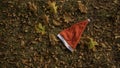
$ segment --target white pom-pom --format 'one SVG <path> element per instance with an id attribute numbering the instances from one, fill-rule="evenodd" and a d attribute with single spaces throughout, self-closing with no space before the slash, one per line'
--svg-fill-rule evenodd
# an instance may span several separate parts
<path id="1" fill-rule="evenodd" d="M 89 21 L 90 23 L 90 19 L 86 19 Z"/>

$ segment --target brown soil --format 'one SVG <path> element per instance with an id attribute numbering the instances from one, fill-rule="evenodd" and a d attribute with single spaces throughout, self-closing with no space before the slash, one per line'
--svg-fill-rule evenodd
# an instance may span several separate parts
<path id="1" fill-rule="evenodd" d="M 57 14 L 52 13 L 49 8 L 48 1 L 46 0 L 0 0 L 0 68 L 58 68 L 75 68 L 79 67 L 98 68 L 119 68 L 120 64 L 120 1 L 118 0 L 81 0 L 82 4 L 84 4 L 83 8 L 87 6 L 87 10 L 86 12 L 86 8 L 81 11 L 78 6 L 77 0 L 57 0 L 53 2 L 56 2 L 57 10 Z M 95 46 L 95 49 L 89 49 L 84 40 L 81 39 L 75 51 L 72 53 L 66 49 L 66 48 L 63 44 L 56 36 L 59 32 L 77 22 L 83 20 L 88 19 L 86 18 L 90 18 L 91 20 L 84 32 L 83 31 L 82 37 L 88 37 L 88 36 L 94 39 L 99 45 Z M 35 27 L 37 23 L 41 23 L 44 27 L 45 25 L 45 34 L 40 33 L 36 32 Z M 55 20 L 55 23 L 53 23 L 53 20 Z M 68 16 L 67 18 L 65 17 Z"/>

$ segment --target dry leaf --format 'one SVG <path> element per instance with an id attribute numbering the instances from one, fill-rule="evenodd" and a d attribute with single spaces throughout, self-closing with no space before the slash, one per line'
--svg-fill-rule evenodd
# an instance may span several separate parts
<path id="1" fill-rule="evenodd" d="M 49 16 L 48 16 L 45 14 L 44 14 L 41 16 L 45 23 L 46 24 L 50 23 L 49 22 Z"/>
<path id="2" fill-rule="evenodd" d="M 24 64 L 28 64 L 28 60 L 26 59 L 22 59 L 22 63 Z"/>
<path id="3" fill-rule="evenodd" d="M 58 42 L 58 40 L 54 34 L 49 34 L 49 39 L 52 45 L 53 45 L 57 44 L 55 43 Z"/>
<path id="4" fill-rule="evenodd" d="M 65 14 L 64 17 L 64 21 L 67 23 L 71 22 L 73 20 L 70 15 Z"/>
<path id="5" fill-rule="evenodd" d="M 61 24 L 61 23 L 55 20 L 53 20 L 53 25 L 58 26 L 62 25 Z"/>
<path id="6" fill-rule="evenodd" d="M 55 15 L 57 13 L 57 9 L 56 2 L 52 1 L 54 2 L 48 1 L 48 4 L 51 10 L 51 13 L 52 11 Z"/>
<path id="7" fill-rule="evenodd" d="M 28 7 L 31 11 L 36 12 L 37 12 L 37 7 L 34 3 L 28 2 Z"/>
<path id="8" fill-rule="evenodd" d="M 87 13 L 87 8 L 83 3 L 82 5 L 81 1 L 78 1 L 79 11 L 80 9 L 81 13 Z"/>

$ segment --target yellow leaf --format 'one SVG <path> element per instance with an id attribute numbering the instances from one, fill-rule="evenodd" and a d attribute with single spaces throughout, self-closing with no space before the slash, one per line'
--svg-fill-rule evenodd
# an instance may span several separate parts
<path id="1" fill-rule="evenodd" d="M 79 9 L 81 12 L 82 13 L 87 13 L 87 8 L 83 3 L 82 5 L 81 1 L 78 1 L 78 5 Z"/>
<path id="2" fill-rule="evenodd" d="M 89 40 L 89 49 L 91 49 L 95 47 L 95 45 L 98 45 L 98 43 L 91 38 L 89 38 L 90 42 Z"/>
<path id="3" fill-rule="evenodd" d="M 35 25 L 35 28 L 37 33 L 41 33 L 42 35 L 45 34 L 45 26 L 41 26 L 43 25 L 40 23 L 39 23 Z"/>
<path id="4" fill-rule="evenodd" d="M 57 13 L 57 9 L 56 2 L 52 1 L 54 2 L 48 1 L 48 4 L 51 10 L 51 13 L 52 11 L 55 15 Z"/>

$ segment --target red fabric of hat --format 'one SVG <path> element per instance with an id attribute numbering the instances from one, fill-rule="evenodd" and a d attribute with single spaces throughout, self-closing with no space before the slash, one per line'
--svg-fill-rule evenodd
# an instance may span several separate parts
<path id="1" fill-rule="evenodd" d="M 57 35 L 59 38 L 70 51 L 73 52 L 77 45 L 80 40 L 82 34 L 85 28 L 88 23 L 89 21 L 90 23 L 90 19 L 87 19 L 87 20 L 80 22 L 77 23 L 66 29 L 65 29 L 62 31 Z"/>

